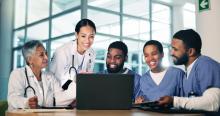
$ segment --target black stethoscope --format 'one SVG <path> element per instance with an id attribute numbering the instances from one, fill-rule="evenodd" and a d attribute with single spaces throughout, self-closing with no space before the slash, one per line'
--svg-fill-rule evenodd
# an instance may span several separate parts
<path id="1" fill-rule="evenodd" d="M 31 89 L 36 97 L 36 93 L 35 89 L 31 86 L 28 78 L 26 66 L 25 68 L 25 74 L 27 81 L 28 85 L 25 89 L 24 96 L 28 97 L 27 96 L 27 93 L 28 89 Z M 53 106 L 55 106 L 56 105 L 55 96 L 53 99 Z"/>
<path id="2" fill-rule="evenodd" d="M 36 95 L 35 89 L 31 86 L 28 78 L 26 66 L 25 68 L 25 74 L 27 81 L 28 85 L 25 89 L 24 96 L 27 96 L 27 92 L 29 88 L 30 89 L 33 91 L 34 95 Z"/>
<path id="3" fill-rule="evenodd" d="M 71 76 L 72 69 L 74 72 L 76 76 L 78 74 L 77 70 L 74 66 L 74 55 L 72 55 L 72 65 L 69 69 L 69 75 Z M 67 90 L 69 85 L 69 84 L 73 81 L 69 79 L 64 83 L 63 87 L 62 85 L 63 90 Z M 85 57 L 83 57 L 83 60 L 80 66 L 82 69 L 82 67 L 84 60 Z M 91 64 L 91 59 L 89 59 L 89 64 Z M 90 52 L 89 55 L 91 58 Z M 79 67 L 78 66 L 78 68 L 79 68 Z"/>

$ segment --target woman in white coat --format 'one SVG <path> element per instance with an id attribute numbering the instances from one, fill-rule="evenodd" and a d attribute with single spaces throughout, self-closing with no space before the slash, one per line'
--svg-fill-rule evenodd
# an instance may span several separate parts
<path id="1" fill-rule="evenodd" d="M 88 72 L 92 72 L 93 70 L 95 58 L 95 53 L 93 49 L 91 47 L 93 43 L 96 31 L 96 29 L 95 25 L 91 20 L 87 19 L 81 19 L 77 24 L 75 28 L 75 35 L 76 39 L 67 43 L 56 49 L 51 62 L 50 71 L 54 73 L 55 77 L 59 80 L 64 90 L 68 88 L 68 84 L 75 80 L 75 77 L 76 73 Z"/>
<path id="2" fill-rule="evenodd" d="M 57 105 L 58 106 L 66 106 L 72 103 L 76 96 L 76 94 L 75 90 L 76 86 L 75 83 L 71 83 L 68 89 L 68 90 L 63 91 L 58 81 L 54 77 L 52 73 L 49 73 L 41 70 L 44 68 L 48 65 L 48 59 L 47 54 L 43 45 L 40 41 L 34 40 L 33 40 L 24 44 L 22 51 L 24 57 L 27 65 L 25 67 L 16 69 L 12 71 L 9 79 L 8 90 L 8 106 L 9 104 L 8 110 L 11 110 L 21 108 L 32 108 L 49 107 Z"/>

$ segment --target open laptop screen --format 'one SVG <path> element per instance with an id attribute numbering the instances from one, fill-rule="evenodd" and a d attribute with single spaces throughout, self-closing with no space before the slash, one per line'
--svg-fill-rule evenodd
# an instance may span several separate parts
<path id="1" fill-rule="evenodd" d="M 133 82 L 134 76 L 135 75 L 123 74 L 79 74 L 78 73 L 76 83 L 77 81 L 77 86 L 76 105 L 77 109 L 126 109 L 130 109 L 132 105 Z"/>

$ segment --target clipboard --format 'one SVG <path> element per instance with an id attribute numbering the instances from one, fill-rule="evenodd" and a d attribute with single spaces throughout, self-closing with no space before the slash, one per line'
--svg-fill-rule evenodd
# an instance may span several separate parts
<path id="1" fill-rule="evenodd" d="M 158 108 L 162 107 L 158 105 L 158 101 L 149 101 L 145 102 L 131 105 L 133 106 L 133 108 L 147 107 L 154 108 Z"/>

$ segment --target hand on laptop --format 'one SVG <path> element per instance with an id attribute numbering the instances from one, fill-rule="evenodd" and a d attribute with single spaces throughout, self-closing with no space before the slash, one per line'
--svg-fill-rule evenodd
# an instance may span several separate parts
<path id="1" fill-rule="evenodd" d="M 158 105 L 165 107 L 169 107 L 173 105 L 173 97 L 169 96 L 163 96 L 165 97 L 161 97 L 158 101 Z"/>

